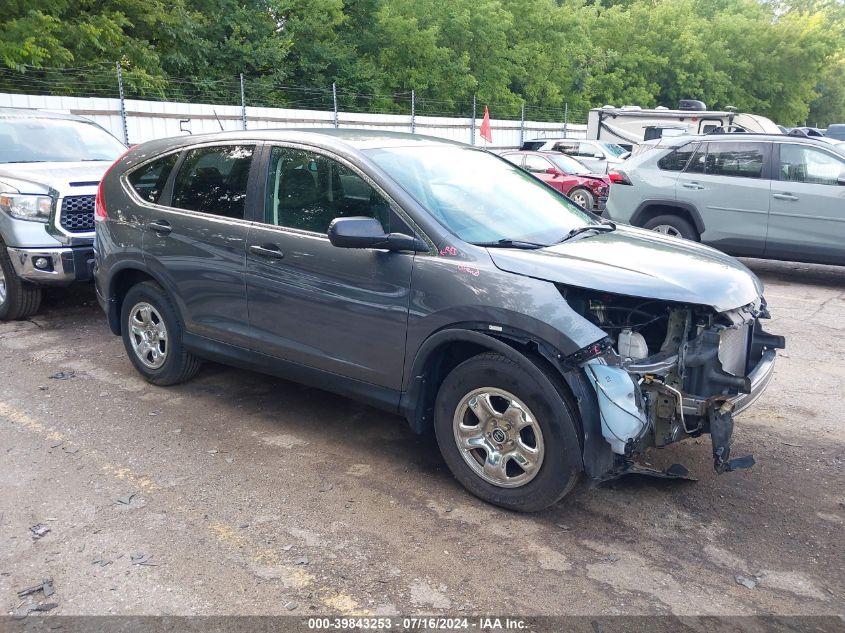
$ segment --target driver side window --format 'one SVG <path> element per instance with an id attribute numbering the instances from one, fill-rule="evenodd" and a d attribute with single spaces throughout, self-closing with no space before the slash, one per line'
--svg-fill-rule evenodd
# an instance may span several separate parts
<path id="1" fill-rule="evenodd" d="M 293 148 L 273 147 L 270 158 L 265 216 L 266 222 L 273 225 L 326 234 L 331 221 L 339 217 L 371 217 L 379 220 L 386 233 L 390 233 L 390 207 L 386 200 L 355 172 L 338 162 L 319 153 Z"/>

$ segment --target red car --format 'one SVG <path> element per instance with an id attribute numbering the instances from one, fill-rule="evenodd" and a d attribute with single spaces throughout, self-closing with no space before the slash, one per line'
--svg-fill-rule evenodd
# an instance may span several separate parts
<path id="1" fill-rule="evenodd" d="M 584 208 L 600 212 L 605 208 L 611 182 L 609 176 L 602 174 L 592 174 L 584 165 L 573 158 L 557 152 L 515 151 L 502 152 L 502 157 L 528 171 L 565 195 Z"/>

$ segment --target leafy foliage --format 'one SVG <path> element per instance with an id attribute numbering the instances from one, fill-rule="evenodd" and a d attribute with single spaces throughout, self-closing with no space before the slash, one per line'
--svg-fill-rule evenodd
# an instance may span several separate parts
<path id="1" fill-rule="evenodd" d="M 522 105 L 558 113 L 565 106 L 582 117 L 587 108 L 607 104 L 676 105 L 680 98 L 698 98 L 715 108 L 730 106 L 770 117 L 785 125 L 845 122 L 845 4 L 840 0 L 85 0 L 6 0 L 0 31 L 0 91 L 114 96 L 116 85 L 116 62 L 120 62 L 128 95 L 165 99 L 203 99 L 237 103 L 240 72 L 246 76 L 250 104 L 319 107 L 330 106 L 330 84 L 337 82 L 341 104 L 374 110 L 405 111 L 411 89 L 416 91 L 419 113 L 465 113 L 474 94 L 498 116 L 517 116 Z"/>

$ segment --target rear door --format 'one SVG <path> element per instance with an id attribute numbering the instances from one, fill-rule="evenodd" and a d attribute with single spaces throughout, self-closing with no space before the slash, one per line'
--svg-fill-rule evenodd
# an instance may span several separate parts
<path id="1" fill-rule="evenodd" d="M 845 263 L 845 186 L 839 183 L 839 178 L 845 176 L 845 158 L 827 149 L 806 144 L 788 143 L 777 143 L 777 178 L 773 183 L 769 229 L 765 255 L 774 258 L 807 260 L 839 264 Z"/>
<path id="2" fill-rule="evenodd" d="M 770 177 L 771 143 L 752 141 L 709 141 L 700 145 L 682 173 L 678 177 L 676 185 L 676 199 L 694 207 L 701 216 L 705 229 L 701 237 L 704 242 L 734 255 L 759 256 L 764 253 L 769 215 L 771 182 Z"/>
<path id="3" fill-rule="evenodd" d="M 148 208 L 143 228 L 143 250 L 147 267 L 170 289 L 188 331 L 216 340 L 242 346 L 248 346 L 249 325 L 245 286 L 245 264 L 246 240 L 250 224 L 248 208 L 253 202 L 249 194 L 256 174 L 253 169 L 256 144 L 233 143 L 194 147 L 183 152 L 174 177 L 162 193 L 161 204 Z"/>
<path id="4" fill-rule="evenodd" d="M 335 217 L 369 216 L 379 219 L 386 231 L 412 234 L 385 198 L 366 177 L 349 163 L 325 152 L 297 147 L 273 146 L 268 153 L 264 223 L 255 223 L 249 234 L 247 258 L 247 291 L 254 350 L 310 367 L 320 369 L 382 387 L 400 390 L 403 371 L 413 253 L 368 249 L 347 249 L 332 246 L 327 237 L 328 226 Z"/>

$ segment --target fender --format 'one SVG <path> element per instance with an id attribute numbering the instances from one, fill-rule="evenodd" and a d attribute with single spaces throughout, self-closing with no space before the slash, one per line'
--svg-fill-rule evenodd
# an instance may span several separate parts
<path id="1" fill-rule="evenodd" d="M 684 210 L 688 212 L 699 234 L 703 234 L 706 228 L 700 214 L 695 206 L 689 203 L 674 200 L 658 199 L 648 199 L 640 203 L 635 211 L 632 215 L 629 223 L 635 226 L 643 226 L 642 216 L 648 207 L 657 205 L 661 206 L 676 207 Z"/>
<path id="2" fill-rule="evenodd" d="M 104 293 L 105 309 L 110 329 L 114 335 L 120 335 L 121 331 L 120 322 L 120 316 L 116 294 L 116 286 L 115 281 L 123 273 L 130 271 L 141 273 L 150 277 L 165 289 L 168 295 L 172 297 L 167 285 L 163 283 L 161 279 L 149 269 L 144 261 L 140 260 L 129 260 L 118 263 L 109 268 L 105 291 Z"/>

